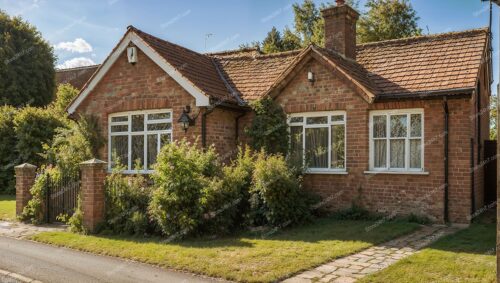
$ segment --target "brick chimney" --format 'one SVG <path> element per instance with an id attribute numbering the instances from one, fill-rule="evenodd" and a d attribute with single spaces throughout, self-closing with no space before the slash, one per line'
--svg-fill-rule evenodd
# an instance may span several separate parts
<path id="1" fill-rule="evenodd" d="M 336 51 L 347 57 L 356 60 L 356 23 L 359 17 L 359 13 L 353 9 L 353 8 L 346 4 L 344 0 L 336 0 L 336 6 L 324 9 L 321 12 L 324 19 L 325 27 L 325 47 Z"/>

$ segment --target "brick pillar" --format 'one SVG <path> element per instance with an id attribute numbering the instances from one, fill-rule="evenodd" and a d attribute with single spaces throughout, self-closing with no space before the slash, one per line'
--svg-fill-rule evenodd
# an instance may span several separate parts
<path id="1" fill-rule="evenodd" d="M 16 185 L 16 215 L 18 216 L 22 214 L 23 208 L 27 205 L 28 201 L 32 198 L 30 191 L 31 188 L 34 183 L 36 176 L 36 166 L 26 163 L 24 163 L 15 167 Z"/>
<path id="2" fill-rule="evenodd" d="M 81 174 L 81 196 L 83 216 L 83 224 L 86 229 L 91 232 L 94 232 L 97 225 L 104 220 L 105 185 L 106 171 L 106 162 L 96 159 L 92 159 L 80 164 Z"/>

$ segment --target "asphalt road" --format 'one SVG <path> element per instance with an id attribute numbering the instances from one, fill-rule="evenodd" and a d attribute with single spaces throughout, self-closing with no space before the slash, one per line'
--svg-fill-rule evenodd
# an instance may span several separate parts
<path id="1" fill-rule="evenodd" d="M 4 237 L 0 237 L 0 269 L 6 270 L 26 276 L 44 282 L 65 282 L 131 282 L 135 283 L 140 282 L 215 282 L 212 280 L 194 276 L 179 272 L 164 270 L 150 265 L 133 262 L 110 257 L 94 255 L 65 248 L 60 248 L 28 241 Z"/>

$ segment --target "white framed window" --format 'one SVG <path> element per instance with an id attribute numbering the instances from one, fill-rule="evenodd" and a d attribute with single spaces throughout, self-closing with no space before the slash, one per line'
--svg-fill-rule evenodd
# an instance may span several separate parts
<path id="1" fill-rule="evenodd" d="M 424 113 L 423 109 L 403 109 L 399 110 L 380 110 L 370 112 L 369 132 L 370 138 L 370 170 L 375 171 L 387 171 L 402 172 L 413 171 L 420 172 L 424 170 Z"/>
<path id="2" fill-rule="evenodd" d="M 345 111 L 333 111 L 329 112 L 318 112 L 298 113 L 290 114 L 288 120 L 291 142 L 291 154 L 294 159 L 302 160 L 310 173 L 325 173 L 346 172 L 346 115 Z"/>
<path id="3" fill-rule="evenodd" d="M 111 170 L 119 163 L 126 168 L 124 173 L 148 173 L 152 172 L 152 166 L 156 163 L 156 159 L 161 147 L 165 144 L 172 141 L 172 110 L 149 110 L 147 111 L 137 111 L 117 113 L 109 115 L 108 128 L 108 169 Z"/>

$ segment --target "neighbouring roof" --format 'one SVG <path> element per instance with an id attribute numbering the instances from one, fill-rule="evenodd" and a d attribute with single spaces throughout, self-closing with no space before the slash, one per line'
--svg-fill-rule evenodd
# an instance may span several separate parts
<path id="1" fill-rule="evenodd" d="M 385 41 L 358 45 L 356 60 L 349 59 L 334 51 L 312 45 L 301 50 L 265 55 L 255 48 L 202 54 L 158 38 L 133 27 L 129 27 L 126 35 L 131 33 L 137 36 L 159 56 L 155 60 L 164 60 L 172 67 L 175 74 L 198 89 L 212 100 L 242 105 L 246 101 L 255 100 L 269 93 L 295 68 L 299 66 L 300 61 L 312 52 L 337 69 L 365 92 L 370 101 L 393 97 L 403 98 L 420 97 L 424 94 L 430 97 L 434 93 L 453 93 L 458 90 L 470 91 L 476 87 L 481 63 L 491 63 L 488 56 L 489 32 L 487 28 Z M 86 90 L 84 97 L 76 99 L 73 111 L 91 90 Z M 66 72 L 61 69 L 59 77 L 70 76 L 71 71 Z"/>
<path id="2" fill-rule="evenodd" d="M 74 88 L 81 89 L 94 73 L 100 65 L 93 65 L 91 66 L 87 66 L 74 68 L 62 69 L 56 69 L 56 83 L 61 84 L 70 83 Z"/>

